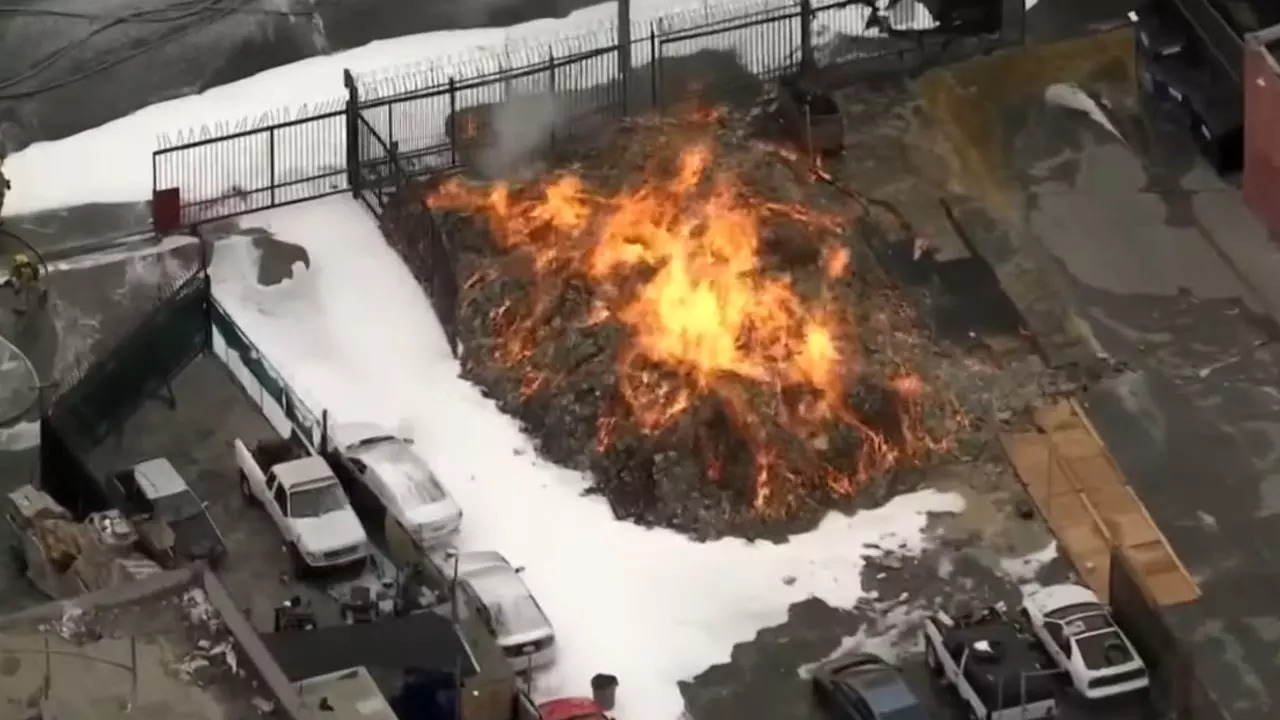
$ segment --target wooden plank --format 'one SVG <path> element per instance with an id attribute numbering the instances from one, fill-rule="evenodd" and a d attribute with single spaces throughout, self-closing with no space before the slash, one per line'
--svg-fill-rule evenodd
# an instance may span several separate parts
<path id="1" fill-rule="evenodd" d="M 1170 560 L 1176 565 L 1178 573 L 1182 580 L 1182 588 L 1165 588 L 1164 595 L 1158 595 L 1153 592 L 1153 598 L 1163 605 L 1174 605 L 1192 601 L 1200 597 L 1201 593 L 1198 584 L 1188 571 L 1163 535 L 1145 507 L 1131 488 L 1128 489 L 1138 502 L 1142 513 L 1150 525 L 1160 536 L 1160 541 Z"/>
<path id="2" fill-rule="evenodd" d="M 1082 579 L 1104 598 L 1108 595 L 1110 558 L 1113 546 L 1121 549 L 1130 558 L 1152 597 L 1162 604 L 1175 604 L 1195 599 L 1200 591 L 1130 486 L 1078 402 L 1073 399 L 1037 408 L 1033 416 L 1041 432 L 1001 434 L 1002 445 L 1027 492 L 1056 536 Z"/>

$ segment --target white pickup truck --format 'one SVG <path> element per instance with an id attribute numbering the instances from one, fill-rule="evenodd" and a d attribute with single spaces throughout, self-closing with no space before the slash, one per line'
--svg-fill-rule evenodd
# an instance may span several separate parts
<path id="1" fill-rule="evenodd" d="M 339 482 L 324 458 L 300 451 L 293 444 L 281 440 L 261 442 L 251 450 L 238 438 L 234 444 L 240 475 L 241 491 L 250 502 L 265 507 L 283 536 L 297 571 L 343 566 L 366 560 L 372 551 L 366 534 Z"/>

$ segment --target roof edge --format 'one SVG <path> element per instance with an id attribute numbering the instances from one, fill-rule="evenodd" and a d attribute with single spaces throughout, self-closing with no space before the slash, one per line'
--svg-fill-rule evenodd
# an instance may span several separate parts
<path id="1" fill-rule="evenodd" d="M 221 615 L 226 628 L 236 642 L 245 657 L 254 667 L 260 678 L 277 702 L 286 720 L 304 720 L 304 703 L 296 686 L 288 680 L 283 670 L 268 650 L 249 621 L 235 604 L 227 590 L 214 573 L 207 568 L 200 568 L 202 583 L 209 602 Z"/>

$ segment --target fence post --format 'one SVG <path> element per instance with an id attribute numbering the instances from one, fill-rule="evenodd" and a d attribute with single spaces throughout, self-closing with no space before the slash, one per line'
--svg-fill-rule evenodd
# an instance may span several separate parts
<path id="1" fill-rule="evenodd" d="M 556 70 L 554 50 L 551 48 L 548 49 L 548 88 L 554 103 L 557 91 L 556 84 Z M 554 152 L 556 144 L 556 123 L 552 122 L 550 128 L 550 139 L 549 141 L 550 149 Z"/>
<path id="2" fill-rule="evenodd" d="M 650 62 L 651 74 L 651 108 L 655 110 L 659 109 L 659 68 L 660 62 L 656 23 L 651 23 L 650 30 Z"/>
<path id="3" fill-rule="evenodd" d="M 277 175 L 276 156 L 275 133 L 276 129 L 273 125 L 268 131 L 269 170 L 270 186 L 270 207 L 276 207 L 276 195 L 278 183 Z"/>
<path id="4" fill-rule="evenodd" d="M 360 195 L 360 161 L 358 124 L 359 120 L 359 103 L 358 88 L 353 75 L 349 70 L 343 69 L 343 75 L 344 85 L 347 91 L 347 100 L 345 108 L 346 137 L 347 143 L 346 153 L 347 179 L 353 198 L 359 199 Z"/>
<path id="5" fill-rule="evenodd" d="M 448 81 L 449 103 L 449 109 L 447 133 L 450 140 L 450 167 L 457 167 L 457 144 L 458 140 L 457 127 L 457 111 L 456 82 L 455 78 L 451 76 Z"/>
<path id="6" fill-rule="evenodd" d="M 807 74 L 814 69 L 814 58 L 812 32 L 813 22 L 813 15 L 812 0 L 800 0 L 800 30 L 801 52 L 800 71 L 801 75 Z"/>
<path id="7" fill-rule="evenodd" d="M 618 69 L 620 77 L 623 96 L 623 116 L 629 116 L 632 104 L 629 95 L 629 77 L 631 73 L 631 46 L 632 42 L 631 33 L 631 0 L 618 0 L 617 36 L 618 48 Z"/>
<path id="8" fill-rule="evenodd" d="M 205 324 L 205 352 L 213 352 L 213 305 L 211 281 L 209 274 L 209 267 L 214 246 L 201 233 L 197 226 L 194 230 L 200 249 L 200 267 L 202 290 L 202 303 L 203 317 Z"/>

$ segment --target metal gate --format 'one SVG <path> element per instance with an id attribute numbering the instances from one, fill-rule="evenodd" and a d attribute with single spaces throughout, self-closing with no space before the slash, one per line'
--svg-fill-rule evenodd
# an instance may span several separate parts
<path id="1" fill-rule="evenodd" d="M 207 311 L 209 280 L 202 268 L 172 287 L 144 320 L 125 335 L 117 345 L 82 369 L 56 394 L 41 421 L 41 463 L 42 487 L 68 508 L 91 511 L 103 504 L 99 482 L 87 461 L 89 454 L 121 426 L 146 399 L 155 395 L 207 347 L 209 329 Z"/>

